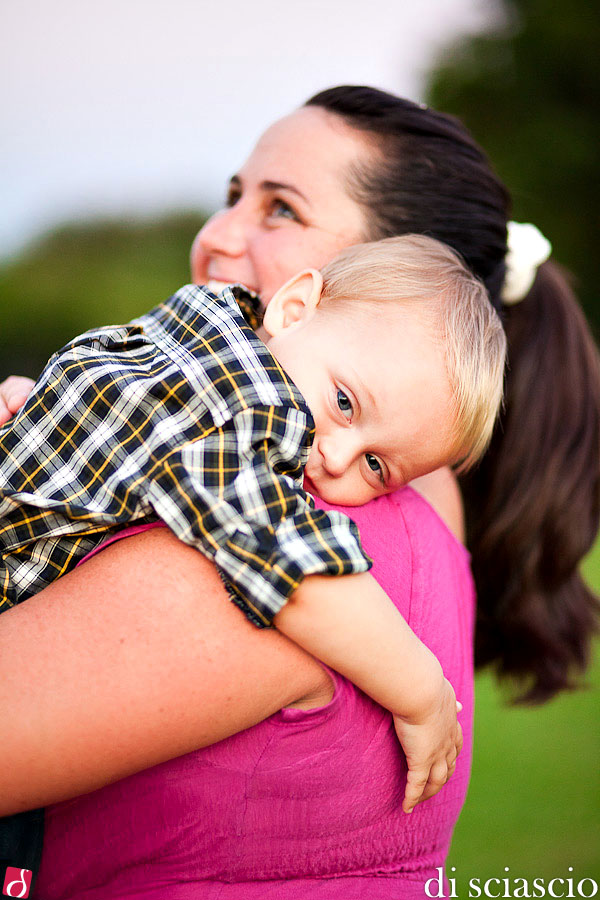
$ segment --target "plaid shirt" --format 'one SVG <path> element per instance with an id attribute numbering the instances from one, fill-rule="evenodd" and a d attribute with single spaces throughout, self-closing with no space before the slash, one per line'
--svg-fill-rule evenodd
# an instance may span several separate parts
<path id="1" fill-rule="evenodd" d="M 217 296 L 189 284 L 158 308 L 126 325 L 95 329 L 77 338 L 52 357 L 23 409 L 0 432 L 0 611 L 31 596 L 62 575 L 110 534 L 130 524 L 162 519 L 182 541 L 197 548 L 217 564 L 236 601 L 255 624 L 266 626 L 307 574 L 345 574 L 365 571 L 371 566 L 361 549 L 356 525 L 340 513 L 315 510 L 312 498 L 302 490 L 302 476 L 314 433 L 312 416 L 300 393 L 244 319 L 236 302 L 249 300 L 244 290 L 227 288 Z"/>

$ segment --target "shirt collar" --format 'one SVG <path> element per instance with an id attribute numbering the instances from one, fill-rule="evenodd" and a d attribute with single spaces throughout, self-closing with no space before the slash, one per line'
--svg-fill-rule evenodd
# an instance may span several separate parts
<path id="1" fill-rule="evenodd" d="M 259 295 L 241 284 L 234 284 L 229 287 L 247 324 L 255 331 L 262 325 L 264 313 Z"/>

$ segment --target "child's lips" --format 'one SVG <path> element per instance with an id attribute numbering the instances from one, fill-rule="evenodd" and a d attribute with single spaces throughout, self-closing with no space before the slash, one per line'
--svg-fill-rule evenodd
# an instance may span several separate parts
<path id="1" fill-rule="evenodd" d="M 305 472 L 304 479 L 304 490 L 312 494 L 319 494 L 316 486 L 309 476 Z"/>

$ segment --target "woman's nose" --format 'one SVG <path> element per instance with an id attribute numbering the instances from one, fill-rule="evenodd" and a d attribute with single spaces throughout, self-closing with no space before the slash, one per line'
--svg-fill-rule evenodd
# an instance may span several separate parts
<path id="1" fill-rule="evenodd" d="M 232 207 L 228 207 L 214 214 L 206 223 L 197 236 L 195 242 L 206 255 L 220 255 L 235 257 L 243 254 L 246 246 L 247 223 L 238 203 Z"/>

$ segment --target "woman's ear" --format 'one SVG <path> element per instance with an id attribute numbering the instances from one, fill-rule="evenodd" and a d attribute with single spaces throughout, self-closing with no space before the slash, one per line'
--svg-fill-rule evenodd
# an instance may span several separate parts
<path id="1" fill-rule="evenodd" d="M 304 324 L 314 313 L 320 300 L 323 286 L 323 281 L 320 271 L 313 269 L 306 269 L 296 275 L 287 282 L 274 294 L 265 311 L 263 322 L 263 327 L 271 338 L 284 329 Z"/>

